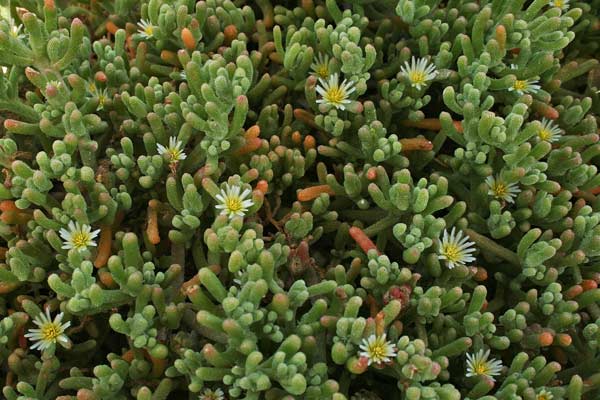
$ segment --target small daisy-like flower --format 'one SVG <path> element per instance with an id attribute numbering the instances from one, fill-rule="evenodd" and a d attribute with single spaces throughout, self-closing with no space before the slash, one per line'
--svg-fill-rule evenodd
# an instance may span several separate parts
<path id="1" fill-rule="evenodd" d="M 561 133 L 561 129 L 554 125 L 552 121 L 545 118 L 543 118 L 541 122 L 541 127 L 538 132 L 538 136 L 541 140 L 549 142 L 554 142 L 558 140 Z"/>
<path id="2" fill-rule="evenodd" d="M 85 83 L 86 91 L 90 94 L 94 96 L 95 95 L 98 93 L 98 89 L 95 83 L 91 81 L 89 81 Z"/>
<path id="3" fill-rule="evenodd" d="M 104 108 L 105 102 L 108 98 L 108 94 L 107 89 L 102 89 L 98 94 L 98 103 L 97 110 L 103 110 Z"/>
<path id="4" fill-rule="evenodd" d="M 10 31 L 9 29 L 9 34 L 13 37 L 17 39 L 21 39 L 26 37 L 28 35 L 21 33 L 21 29 L 24 28 L 22 24 L 17 25 L 12 17 L 11 16 L 8 20 Z"/>
<path id="5" fill-rule="evenodd" d="M 166 147 L 159 143 L 157 145 L 157 150 L 160 155 L 167 154 L 169 158 L 171 165 L 175 164 L 180 161 L 186 159 L 186 155 L 183 151 L 183 145 L 181 141 L 178 141 L 176 137 L 172 136 L 169 140 L 169 145 L 170 146 Z"/>
<path id="6" fill-rule="evenodd" d="M 452 269 L 456 266 L 465 265 L 475 260 L 471 253 L 475 252 L 474 243 L 468 240 L 469 239 L 460 229 L 457 233 L 454 226 L 449 234 L 447 230 L 444 230 L 443 237 L 438 252 L 438 259 L 446 260 L 449 269 Z"/>
<path id="7" fill-rule="evenodd" d="M 61 228 L 59 232 L 64 241 L 62 248 L 65 249 L 75 249 L 80 250 L 85 249 L 89 246 L 97 246 L 94 240 L 101 230 L 91 231 L 91 227 L 86 224 L 80 224 L 77 222 L 70 221 L 68 225 L 69 230 Z"/>
<path id="8" fill-rule="evenodd" d="M 324 79 L 329 76 L 329 55 L 320 53 L 315 58 L 312 64 L 311 63 L 311 68 L 314 72 L 317 77 Z"/>
<path id="9" fill-rule="evenodd" d="M 57 90 L 60 86 L 61 84 L 62 83 L 56 80 L 51 80 L 46 83 L 46 90 L 47 90 L 51 87 L 55 87 Z"/>
<path id="10" fill-rule="evenodd" d="M 104 109 L 105 102 L 108 98 L 108 93 L 107 89 L 99 89 L 94 82 L 88 81 L 85 85 L 87 93 L 93 97 L 98 97 L 98 102 L 97 111 Z"/>
<path id="11" fill-rule="evenodd" d="M 509 203 L 513 203 L 516 196 L 521 191 L 518 187 L 516 183 L 511 183 L 507 184 L 504 180 L 499 177 L 488 176 L 486 179 L 486 183 L 489 188 L 488 195 L 492 195 L 496 198 L 503 200 Z"/>
<path id="12" fill-rule="evenodd" d="M 220 204 L 216 205 L 216 208 L 221 210 L 221 215 L 228 215 L 230 219 L 237 215 L 243 217 L 250 207 L 255 203 L 250 199 L 246 199 L 251 192 L 250 189 L 246 189 L 240 194 L 241 187 L 236 185 L 230 186 L 226 182 L 226 189 L 222 189 L 220 194 L 216 194 L 216 198 Z"/>
<path id="13" fill-rule="evenodd" d="M 239 285 L 241 285 L 241 280 L 243 276 L 243 272 L 242 270 L 238 270 L 235 274 L 236 279 L 235 277 L 233 280 L 233 282 Z"/>
<path id="14" fill-rule="evenodd" d="M 536 395 L 536 400 L 552 400 L 554 397 L 552 393 L 544 389 L 541 389 Z"/>
<path id="15" fill-rule="evenodd" d="M 203 391 L 199 398 L 201 400 L 224 400 L 224 392 L 219 388 L 218 388 L 214 390 L 208 388 Z"/>
<path id="16" fill-rule="evenodd" d="M 319 78 L 320 85 L 316 85 L 316 90 L 322 97 L 322 99 L 318 99 L 316 103 L 323 103 L 334 107 L 341 110 L 345 110 L 345 105 L 352 102 L 348 99 L 349 95 L 355 91 L 354 83 L 352 81 L 348 82 L 345 79 L 340 86 L 338 74 L 335 73 L 330 75 L 328 81 L 324 80 L 323 78 Z"/>
<path id="17" fill-rule="evenodd" d="M 185 71 L 181 71 L 180 74 L 180 79 L 183 80 L 187 80 L 187 75 Z"/>
<path id="18" fill-rule="evenodd" d="M 424 58 L 416 59 L 413 55 L 410 65 L 407 60 L 402 68 L 401 66 L 401 71 L 408 76 L 412 86 L 419 90 L 428 82 L 432 80 L 436 77 L 438 73 L 434 64 L 432 63 L 430 64 L 428 60 Z"/>
<path id="19" fill-rule="evenodd" d="M 52 320 L 49 309 L 46 307 L 46 313 L 41 313 L 32 321 L 40 328 L 29 329 L 25 335 L 30 341 L 35 342 L 31 347 L 31 349 L 39 349 L 43 351 L 50 347 L 54 344 L 58 343 L 67 348 L 70 342 L 68 336 L 63 332 L 71 325 L 70 320 L 62 324 L 63 312 L 60 313 Z"/>
<path id="20" fill-rule="evenodd" d="M 98 109 L 102 109 L 106 100 L 107 100 L 108 96 L 108 94 L 107 89 L 102 89 L 98 94 L 98 98 L 99 104 Z"/>
<path id="21" fill-rule="evenodd" d="M 549 2 L 549 5 L 553 7 L 557 7 L 563 10 L 568 10 L 570 6 L 569 4 L 570 0 L 554 0 Z"/>
<path id="22" fill-rule="evenodd" d="M 147 38 L 152 38 L 154 34 L 154 32 L 155 26 L 150 22 L 144 19 L 141 19 L 137 24 L 140 29 L 138 29 L 138 32 L 142 37 Z"/>
<path id="23" fill-rule="evenodd" d="M 533 79 L 521 80 L 517 79 L 512 86 L 508 88 L 509 91 L 513 91 L 520 95 L 527 93 L 535 93 L 541 89 L 541 86 L 538 84 L 539 80 Z"/>
<path id="24" fill-rule="evenodd" d="M 467 354 L 467 371 L 466 376 L 468 377 L 479 376 L 477 375 L 489 377 L 493 382 L 494 380 L 493 376 L 496 376 L 500 374 L 502 369 L 502 361 L 494 359 L 487 360 L 490 354 L 490 350 L 484 351 L 480 350 L 474 354 Z"/>
<path id="25" fill-rule="evenodd" d="M 360 349 L 359 356 L 367 358 L 369 367 L 372 363 L 378 366 L 382 364 L 391 362 L 396 355 L 396 350 L 393 344 L 386 340 L 386 333 L 380 336 L 372 335 L 363 339 L 359 347 Z"/>

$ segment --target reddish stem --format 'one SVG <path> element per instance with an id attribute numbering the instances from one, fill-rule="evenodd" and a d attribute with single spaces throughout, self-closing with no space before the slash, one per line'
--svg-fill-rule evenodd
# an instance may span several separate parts
<path id="1" fill-rule="evenodd" d="M 348 230 L 351 236 L 361 248 L 365 253 L 372 249 L 376 250 L 379 255 L 381 255 L 381 253 L 376 246 L 364 232 L 363 230 L 357 227 L 352 227 Z"/>

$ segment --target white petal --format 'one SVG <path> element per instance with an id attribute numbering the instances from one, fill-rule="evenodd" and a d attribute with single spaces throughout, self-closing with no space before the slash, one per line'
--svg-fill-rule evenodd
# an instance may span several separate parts
<path id="1" fill-rule="evenodd" d="M 38 349 L 36 348 L 40 348 L 42 350 L 43 343 L 42 341 L 38 341 L 32 345 L 31 348 L 33 350 Z"/>
<path id="2" fill-rule="evenodd" d="M 72 235 L 71 234 L 69 231 L 63 228 L 62 227 L 59 231 L 60 236 L 65 240 L 70 240 Z"/>
<path id="3" fill-rule="evenodd" d="M 57 341 L 63 343 L 69 343 L 69 340 L 67 336 L 63 335 L 59 335 L 57 338 Z"/>
<path id="4" fill-rule="evenodd" d="M 245 199 L 251 192 L 251 190 L 249 189 L 245 189 L 240 196 L 241 199 Z"/>

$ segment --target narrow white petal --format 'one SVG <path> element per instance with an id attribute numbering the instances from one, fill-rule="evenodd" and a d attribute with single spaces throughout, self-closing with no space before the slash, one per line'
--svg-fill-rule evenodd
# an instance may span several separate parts
<path id="1" fill-rule="evenodd" d="M 241 199 L 245 199 L 251 192 L 251 190 L 249 189 L 245 189 L 240 196 Z"/>

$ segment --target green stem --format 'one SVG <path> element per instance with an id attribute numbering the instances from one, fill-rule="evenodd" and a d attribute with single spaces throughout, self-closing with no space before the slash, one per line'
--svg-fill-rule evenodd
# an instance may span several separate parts
<path id="1" fill-rule="evenodd" d="M 367 220 L 379 221 L 389 215 L 387 211 L 381 210 L 350 210 L 346 209 L 346 210 L 343 209 L 338 212 L 346 218 L 350 219 Z"/>
<path id="2" fill-rule="evenodd" d="M 481 235 L 470 229 L 465 229 L 465 233 L 476 243 L 481 250 L 489 252 L 503 259 L 513 265 L 518 267 L 522 266 L 520 260 L 517 254 L 509 250 L 493 241 L 485 236 Z"/>
<path id="3" fill-rule="evenodd" d="M 396 224 L 399 221 L 391 215 L 388 215 L 388 217 L 380 219 L 379 221 L 371 225 L 365 229 L 363 231 L 366 235 L 370 237 L 375 235 L 388 228 Z"/>
<path id="4" fill-rule="evenodd" d="M 25 104 L 16 98 L 15 100 L 9 101 L 6 100 L 0 101 L 0 111 L 6 111 L 11 112 L 17 114 L 25 119 L 29 122 L 39 121 L 39 116 L 37 112 L 31 107 Z"/>

